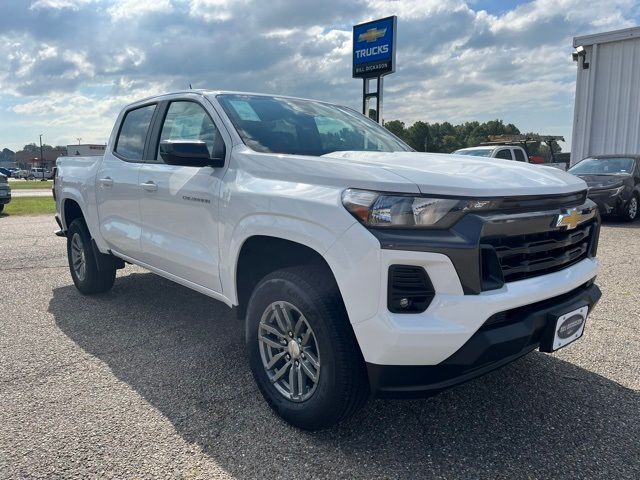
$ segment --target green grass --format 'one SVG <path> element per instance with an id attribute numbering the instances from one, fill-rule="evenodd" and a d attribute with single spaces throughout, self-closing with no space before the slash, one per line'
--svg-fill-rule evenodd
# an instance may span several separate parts
<path id="1" fill-rule="evenodd" d="M 12 190 L 33 189 L 50 189 L 53 185 L 53 181 L 51 180 L 42 181 L 38 180 L 34 181 L 16 180 L 9 183 Z"/>
<path id="2" fill-rule="evenodd" d="M 36 215 L 41 214 L 55 214 L 55 203 L 52 197 L 17 197 L 12 199 L 10 203 L 5 205 L 3 211 L 0 215 L 1 216 Z"/>

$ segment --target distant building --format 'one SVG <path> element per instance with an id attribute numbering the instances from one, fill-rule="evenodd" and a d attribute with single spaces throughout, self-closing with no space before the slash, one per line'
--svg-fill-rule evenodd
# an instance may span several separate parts
<path id="1" fill-rule="evenodd" d="M 44 148 L 42 154 L 42 160 L 41 162 L 39 149 L 35 149 L 32 151 L 20 151 L 15 153 L 15 161 L 19 168 L 27 170 L 38 167 L 50 168 L 54 165 L 57 158 L 66 154 L 64 148 L 56 149 Z"/>
<path id="2" fill-rule="evenodd" d="M 67 152 L 68 156 L 101 156 L 105 153 L 106 145 L 92 144 L 75 144 L 71 145 L 67 145 Z"/>

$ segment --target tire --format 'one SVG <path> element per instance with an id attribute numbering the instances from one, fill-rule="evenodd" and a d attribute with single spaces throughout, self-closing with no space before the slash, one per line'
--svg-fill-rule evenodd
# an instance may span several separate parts
<path id="1" fill-rule="evenodd" d="M 108 268 L 98 269 L 94 251 L 92 247 L 90 234 L 83 219 L 76 219 L 70 225 L 67 232 L 67 251 L 70 273 L 76 287 L 82 294 L 89 295 L 109 291 L 115 280 L 116 268 Z"/>
<path id="2" fill-rule="evenodd" d="M 638 195 L 634 193 L 632 197 L 629 201 L 625 207 L 623 215 L 623 219 L 628 222 L 633 222 L 638 218 L 640 211 L 640 199 Z"/>
<path id="3" fill-rule="evenodd" d="M 369 388 L 364 361 L 333 277 L 323 268 L 316 266 L 299 266 L 276 271 L 262 279 L 253 292 L 249 301 L 246 319 L 246 343 L 251 369 L 260 391 L 272 409 L 291 425 L 307 430 L 315 430 L 331 426 L 350 417 L 365 404 L 369 396 Z M 287 323 L 285 312 L 290 316 L 289 329 L 293 328 L 294 339 L 279 327 L 276 310 L 282 323 Z M 285 355 L 268 371 L 267 366 L 280 354 Z M 279 380 L 272 382 L 288 363 L 288 368 Z M 285 387 L 293 383 L 294 396 Z M 259 334 L 272 342 L 259 341 Z M 316 376 L 316 382 L 308 375 L 309 371 Z M 300 348 L 290 345 L 297 340 Z"/>
<path id="4" fill-rule="evenodd" d="M 4 204 L 0 204 L 0 212 L 1 214 L 4 209 L 5 204 L 4 206 Z"/>

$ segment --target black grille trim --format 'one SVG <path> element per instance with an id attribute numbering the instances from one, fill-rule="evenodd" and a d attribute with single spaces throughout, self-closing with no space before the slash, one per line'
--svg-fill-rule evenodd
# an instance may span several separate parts
<path id="1" fill-rule="evenodd" d="M 592 221 L 571 230 L 551 230 L 544 232 L 489 238 L 482 239 L 482 243 L 493 247 L 499 262 L 505 282 L 521 280 L 558 271 L 568 267 L 588 257 L 590 253 L 592 238 L 596 229 L 596 222 Z"/>
<path id="2" fill-rule="evenodd" d="M 421 266 L 401 265 L 390 265 L 388 275 L 388 309 L 393 313 L 420 313 L 425 311 L 428 307 L 435 295 L 435 290 L 426 271 Z M 408 299 L 408 306 L 401 306 L 401 299 Z"/>

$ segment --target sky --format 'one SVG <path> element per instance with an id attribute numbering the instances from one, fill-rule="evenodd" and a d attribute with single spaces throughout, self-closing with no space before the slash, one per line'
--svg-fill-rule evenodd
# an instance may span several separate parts
<path id="1" fill-rule="evenodd" d="M 98 143 L 106 143 L 117 113 L 125 104 L 152 95 L 189 87 L 260 92 L 315 98 L 360 108 L 362 80 L 351 78 L 351 30 L 353 24 L 397 14 L 397 72 L 384 78 L 384 120 L 400 119 L 408 125 L 417 120 L 455 123 L 500 118 L 527 131 L 571 137 L 576 68 L 571 58 L 573 36 L 636 26 L 640 23 L 640 3 L 636 0 L 539 0 L 527 2 L 514 0 L 288 0 L 0 0 L 0 146 L 18 150 L 27 143 L 36 142 L 42 132 L 45 144 Z"/>

